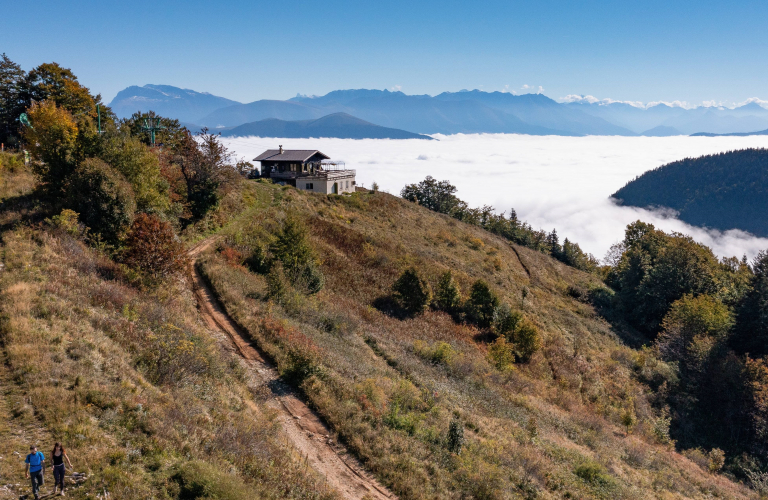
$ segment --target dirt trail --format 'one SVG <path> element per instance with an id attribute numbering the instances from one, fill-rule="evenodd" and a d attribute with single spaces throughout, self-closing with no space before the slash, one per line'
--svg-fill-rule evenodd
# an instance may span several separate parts
<path id="1" fill-rule="evenodd" d="M 281 380 L 275 368 L 248 339 L 248 335 L 240 329 L 224 310 L 194 265 L 198 257 L 214 243 L 215 239 L 208 239 L 189 250 L 193 268 L 193 284 L 201 315 L 208 328 L 224 333 L 240 356 L 245 359 L 252 376 L 264 384 L 270 391 L 266 404 L 277 410 L 283 431 L 296 449 L 318 473 L 325 477 L 329 485 L 339 491 L 345 500 L 373 499 L 378 500 L 391 500 L 397 498 L 364 470 L 359 461 L 347 453 L 346 449 L 330 439 L 331 432 L 314 412 L 297 396 L 295 391 Z"/>

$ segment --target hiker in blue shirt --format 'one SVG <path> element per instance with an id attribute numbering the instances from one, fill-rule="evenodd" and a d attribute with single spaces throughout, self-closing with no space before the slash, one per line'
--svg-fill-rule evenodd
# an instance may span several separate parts
<path id="1" fill-rule="evenodd" d="M 30 446 L 30 454 L 28 454 L 25 460 L 25 473 L 26 477 L 31 479 L 32 490 L 35 500 L 39 500 L 39 489 L 43 484 L 44 466 L 45 457 L 42 452 L 38 451 L 36 446 Z"/>

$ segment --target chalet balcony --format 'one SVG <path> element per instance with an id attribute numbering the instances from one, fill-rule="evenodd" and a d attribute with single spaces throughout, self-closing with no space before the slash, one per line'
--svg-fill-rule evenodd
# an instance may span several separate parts
<path id="1" fill-rule="evenodd" d="M 289 170 L 273 169 L 270 173 L 270 178 L 278 180 L 290 180 L 307 177 L 317 178 L 332 179 L 350 177 L 356 176 L 356 170 L 352 169 L 347 169 L 343 161 L 329 161 L 325 160 L 320 162 L 310 162 L 301 165 L 297 165 L 293 168 Z"/>

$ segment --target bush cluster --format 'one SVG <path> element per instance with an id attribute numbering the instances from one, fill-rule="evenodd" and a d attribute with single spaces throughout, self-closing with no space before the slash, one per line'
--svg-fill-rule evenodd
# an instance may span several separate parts
<path id="1" fill-rule="evenodd" d="M 462 302 L 460 291 L 452 276 L 451 271 L 445 271 L 440 277 L 437 284 L 433 305 L 436 309 L 450 313 L 456 319 L 463 317 L 465 321 L 480 328 L 491 330 L 498 337 L 503 337 L 505 341 L 498 341 L 492 347 L 491 359 L 493 364 L 502 369 L 508 365 L 509 356 L 513 351 L 517 361 L 528 362 L 534 353 L 541 348 L 541 338 L 537 327 L 520 312 L 513 310 L 507 303 L 501 303 L 499 297 L 484 280 L 477 280 L 471 286 L 469 296 Z M 411 267 L 403 271 L 392 287 L 394 297 L 401 307 L 411 315 L 417 315 L 426 310 L 433 298 L 429 282 L 415 268 Z"/>

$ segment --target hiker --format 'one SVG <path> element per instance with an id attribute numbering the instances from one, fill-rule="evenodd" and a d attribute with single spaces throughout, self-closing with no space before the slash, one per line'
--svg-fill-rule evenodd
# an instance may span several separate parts
<path id="1" fill-rule="evenodd" d="M 60 495 L 64 496 L 64 490 L 65 488 L 64 483 L 65 467 L 64 460 L 65 458 L 71 470 L 73 467 L 69 458 L 60 442 L 55 442 L 53 450 L 51 454 L 53 467 L 54 486 L 53 493 L 55 496 L 57 487 L 60 487 Z"/>
<path id="2" fill-rule="evenodd" d="M 32 490 L 35 500 L 39 500 L 39 489 L 43 484 L 44 465 L 45 458 L 42 452 L 38 451 L 35 445 L 30 446 L 30 451 L 25 460 L 25 473 L 26 477 L 31 479 Z"/>

